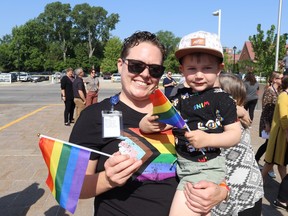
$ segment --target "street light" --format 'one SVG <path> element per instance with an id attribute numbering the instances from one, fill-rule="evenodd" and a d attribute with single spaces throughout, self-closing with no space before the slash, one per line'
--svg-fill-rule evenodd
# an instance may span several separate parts
<path id="1" fill-rule="evenodd" d="M 212 13 L 214 17 L 215 16 L 218 16 L 218 36 L 220 41 L 221 26 L 221 9 L 218 10 Z"/>
<path id="2" fill-rule="evenodd" d="M 277 35 L 276 50 L 275 61 L 275 65 L 274 70 L 277 71 L 278 71 L 278 66 L 279 50 L 279 46 L 280 34 L 281 22 L 282 6 L 282 0 L 279 0 L 279 5 L 278 16 L 278 20 Z"/>
<path id="3" fill-rule="evenodd" d="M 235 54 L 237 47 L 235 46 L 233 46 L 234 62 L 233 63 L 233 73 L 235 73 L 235 62 L 236 64 L 235 59 Z"/>

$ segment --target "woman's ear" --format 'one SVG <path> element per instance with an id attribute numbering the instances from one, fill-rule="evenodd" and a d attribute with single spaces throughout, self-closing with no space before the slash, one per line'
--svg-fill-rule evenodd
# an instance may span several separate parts
<path id="1" fill-rule="evenodd" d="M 122 59 L 120 58 L 118 58 L 117 63 L 118 73 L 120 73 L 121 75 L 123 65 L 124 63 Z"/>

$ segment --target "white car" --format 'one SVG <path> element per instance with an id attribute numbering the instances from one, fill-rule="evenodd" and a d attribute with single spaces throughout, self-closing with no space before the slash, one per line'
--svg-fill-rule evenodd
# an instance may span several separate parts
<path id="1" fill-rule="evenodd" d="M 111 80 L 113 82 L 121 82 L 121 74 L 119 73 L 114 73 L 113 75 L 112 73 Z"/>
<path id="2" fill-rule="evenodd" d="M 30 82 L 32 79 L 31 75 L 29 73 L 25 72 L 20 72 L 19 77 L 19 81 L 26 82 Z"/>

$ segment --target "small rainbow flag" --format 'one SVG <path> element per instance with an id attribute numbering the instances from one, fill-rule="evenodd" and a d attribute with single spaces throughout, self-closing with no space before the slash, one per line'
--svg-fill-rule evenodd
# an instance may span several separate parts
<path id="1" fill-rule="evenodd" d="M 62 207 L 67 210 L 73 214 L 75 212 L 85 175 L 88 163 L 90 156 L 90 151 L 80 148 L 75 145 L 70 145 L 63 142 L 65 141 L 57 140 L 49 137 L 41 136 L 40 137 L 39 146 L 41 150 L 43 157 L 48 168 L 48 176 L 46 182 L 54 197 L 60 205 Z"/>
<path id="2" fill-rule="evenodd" d="M 166 97 L 162 92 L 160 89 L 156 89 L 154 93 L 150 95 L 150 100 L 152 101 L 153 105 L 153 115 L 158 115 L 159 117 L 158 121 L 164 123 L 171 125 L 178 128 L 183 128 L 186 124 L 184 120 L 176 110 L 175 108 Z"/>

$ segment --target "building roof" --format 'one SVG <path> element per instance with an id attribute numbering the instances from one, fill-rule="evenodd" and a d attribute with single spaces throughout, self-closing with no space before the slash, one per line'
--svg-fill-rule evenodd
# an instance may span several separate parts
<path id="1" fill-rule="evenodd" d="M 252 43 L 249 41 L 245 41 L 242 51 L 240 55 L 239 60 L 247 60 L 254 61 L 255 56 L 255 52 L 254 54 Z"/>

